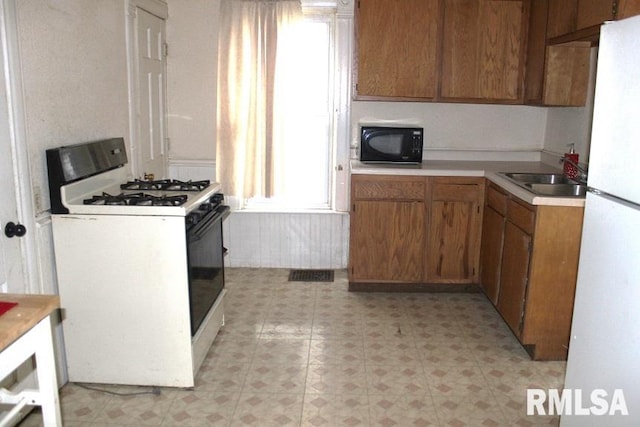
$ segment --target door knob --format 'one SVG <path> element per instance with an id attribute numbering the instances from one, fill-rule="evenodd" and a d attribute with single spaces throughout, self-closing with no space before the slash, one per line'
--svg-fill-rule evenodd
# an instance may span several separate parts
<path id="1" fill-rule="evenodd" d="M 13 222 L 8 222 L 5 227 L 4 231 L 6 236 L 10 238 L 15 237 L 13 236 L 21 237 L 25 235 L 26 233 L 26 228 L 25 226 L 21 224 L 17 224 Z"/>

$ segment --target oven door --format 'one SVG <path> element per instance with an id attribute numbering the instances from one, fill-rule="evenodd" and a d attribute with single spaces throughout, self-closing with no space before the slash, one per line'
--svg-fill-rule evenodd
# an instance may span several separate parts
<path id="1" fill-rule="evenodd" d="M 229 214 L 229 206 L 220 205 L 217 209 L 210 212 L 199 222 L 187 230 L 187 253 L 189 277 L 189 290 L 191 325 L 191 334 L 193 337 L 204 320 L 217 298 L 224 288 L 224 253 L 222 229 L 222 222 Z"/>

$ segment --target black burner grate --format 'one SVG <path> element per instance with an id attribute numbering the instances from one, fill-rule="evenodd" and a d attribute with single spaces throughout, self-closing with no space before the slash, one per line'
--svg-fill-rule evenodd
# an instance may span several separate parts
<path id="1" fill-rule="evenodd" d="M 167 195 L 157 196 L 145 193 L 122 193 L 118 195 L 112 195 L 103 192 L 102 195 L 96 195 L 89 199 L 86 199 L 82 202 L 86 205 L 126 205 L 149 206 L 179 206 L 185 203 L 188 197 L 185 195 Z"/>
<path id="2" fill-rule="evenodd" d="M 334 270 L 315 270 L 303 269 L 301 270 L 290 270 L 290 272 L 288 280 L 291 281 L 314 282 L 334 282 Z"/>
<path id="3" fill-rule="evenodd" d="M 137 179 L 120 185 L 120 189 L 131 190 L 151 190 L 174 191 L 202 191 L 210 185 L 210 180 L 192 181 L 183 181 L 172 179 L 145 181 Z"/>

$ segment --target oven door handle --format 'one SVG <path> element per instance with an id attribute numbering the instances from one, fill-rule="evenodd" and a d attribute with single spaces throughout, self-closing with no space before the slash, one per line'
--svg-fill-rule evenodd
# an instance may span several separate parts
<path id="1" fill-rule="evenodd" d="M 202 221 L 194 226 L 188 233 L 189 241 L 199 240 L 212 226 L 218 222 L 223 220 L 230 214 L 230 210 L 229 206 L 223 205 L 219 205 L 213 213 L 209 218 Z"/>

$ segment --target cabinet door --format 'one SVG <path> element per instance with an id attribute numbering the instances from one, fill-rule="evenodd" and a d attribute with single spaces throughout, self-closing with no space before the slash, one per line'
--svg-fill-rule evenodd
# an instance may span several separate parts
<path id="1" fill-rule="evenodd" d="M 358 0 L 357 10 L 356 36 L 357 40 L 357 79 L 356 92 L 358 96 L 425 98 L 435 98 L 436 78 L 436 60 L 439 14 L 439 0 Z"/>
<path id="2" fill-rule="evenodd" d="M 605 21 L 614 19 L 614 0 L 578 0 L 578 8 L 576 22 L 576 29 L 578 30 L 601 24 Z"/>
<path id="3" fill-rule="evenodd" d="M 622 19 L 640 14 L 640 0 L 619 0 L 617 6 L 616 19 Z"/>
<path id="4" fill-rule="evenodd" d="M 577 42 L 547 46 L 547 35 L 554 37 L 574 31 L 577 0 L 569 1 L 561 0 L 539 0 L 531 3 L 529 13 L 530 17 L 529 26 L 525 88 L 525 104 L 539 105 L 584 106 L 588 93 L 591 42 Z"/>
<path id="5" fill-rule="evenodd" d="M 551 38 L 574 32 L 576 29 L 576 20 L 578 4 L 578 0 L 548 0 L 547 38 Z"/>
<path id="6" fill-rule="evenodd" d="M 529 267 L 531 240 L 531 236 L 516 226 L 512 223 L 506 222 L 500 282 L 500 289 L 497 308 L 507 323 L 518 337 L 521 331 L 521 321 L 523 317 L 524 305 Z"/>
<path id="7" fill-rule="evenodd" d="M 525 104 L 542 104 L 545 66 L 546 40 L 548 13 L 548 0 L 540 0 L 531 2 L 529 10 L 529 24 L 527 42 L 527 53 L 524 94 L 524 100 Z"/>
<path id="8" fill-rule="evenodd" d="M 424 202 L 415 201 L 375 201 L 356 201 L 353 206 L 351 226 L 350 255 L 351 281 L 362 281 L 421 282 L 423 278 L 426 217 Z"/>
<path id="9" fill-rule="evenodd" d="M 485 206 L 483 218 L 483 225 L 481 255 L 481 286 L 490 301 L 497 306 L 500 283 L 500 271 L 502 263 L 503 243 L 505 228 L 505 217 L 501 214 L 489 206 Z"/>
<path id="10" fill-rule="evenodd" d="M 522 98 L 521 81 L 523 75 L 525 30 L 524 20 L 524 6 L 522 1 L 508 0 L 504 1 L 492 0 L 444 0 L 444 27 L 442 63 L 442 98 L 451 98 L 517 101 Z"/>
<path id="11" fill-rule="evenodd" d="M 482 185 L 475 184 L 442 183 L 446 179 L 434 178 L 430 208 L 430 221 L 428 237 L 427 262 L 427 281 L 431 283 L 477 283 L 478 273 L 481 227 L 481 218 L 480 201 L 482 197 Z"/>
<path id="12" fill-rule="evenodd" d="M 545 73 L 544 90 L 543 105 L 572 106 L 585 106 L 589 85 L 589 80 L 591 49 L 590 42 L 574 42 L 568 45 L 553 45 L 547 47 L 547 59 Z"/>

